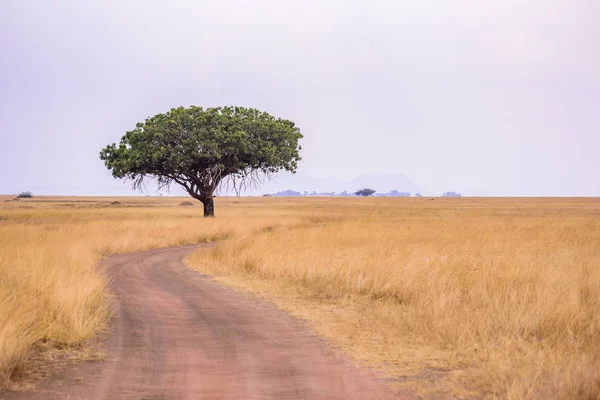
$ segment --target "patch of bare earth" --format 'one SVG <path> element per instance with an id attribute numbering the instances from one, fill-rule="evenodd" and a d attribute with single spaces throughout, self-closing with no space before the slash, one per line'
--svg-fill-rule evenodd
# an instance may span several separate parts
<path id="1" fill-rule="evenodd" d="M 412 398 L 408 395 L 393 393 L 385 382 L 370 372 L 360 369 L 316 336 L 300 321 L 291 317 L 274 306 L 251 296 L 239 294 L 214 283 L 207 277 L 183 267 L 182 260 L 194 247 L 188 246 L 111 257 L 105 260 L 103 267 L 111 278 L 115 302 L 115 314 L 111 322 L 111 334 L 106 336 L 105 349 L 99 342 L 93 354 L 107 354 L 95 361 L 71 361 L 67 355 L 62 362 L 51 362 L 57 369 L 39 382 L 36 389 L 0 393 L 0 398 L 13 400 L 28 399 L 328 399 L 381 399 Z"/>

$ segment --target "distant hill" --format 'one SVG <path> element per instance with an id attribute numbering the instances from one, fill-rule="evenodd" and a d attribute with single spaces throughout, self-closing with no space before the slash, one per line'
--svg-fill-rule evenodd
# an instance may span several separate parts
<path id="1" fill-rule="evenodd" d="M 258 189 L 250 193 L 258 194 L 269 193 L 275 193 L 291 191 L 309 195 L 351 195 L 358 190 L 365 188 L 371 188 L 377 191 L 379 195 L 385 194 L 391 196 L 399 196 L 407 193 L 414 194 L 419 193 L 426 196 L 432 193 L 411 181 L 402 174 L 370 173 L 359 176 L 349 181 L 335 178 L 317 178 L 299 175 L 300 174 L 293 175 L 288 173 L 277 176 L 272 180 L 266 182 Z"/>

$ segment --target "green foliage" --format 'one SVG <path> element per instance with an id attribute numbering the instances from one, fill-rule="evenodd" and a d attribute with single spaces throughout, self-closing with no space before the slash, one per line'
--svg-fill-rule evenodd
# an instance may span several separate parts
<path id="1" fill-rule="evenodd" d="M 206 108 L 192 106 L 175 108 L 163 114 L 158 114 L 139 123 L 122 137 L 120 143 L 107 146 L 100 153 L 100 157 L 115 178 L 125 178 L 133 181 L 138 188 L 147 177 L 156 177 L 160 185 L 167 186 L 174 182 L 184 187 L 191 196 L 201 201 L 212 198 L 214 190 L 225 179 L 229 178 L 237 190 L 249 180 L 254 181 L 262 175 L 269 175 L 283 170 L 295 173 L 300 158 L 298 141 L 303 137 L 292 121 L 277 118 L 255 109 L 239 107 L 228 107 Z"/>
<path id="2" fill-rule="evenodd" d="M 17 198 L 33 198 L 33 194 L 31 192 L 27 191 L 23 192 L 22 192 L 17 195 Z"/>

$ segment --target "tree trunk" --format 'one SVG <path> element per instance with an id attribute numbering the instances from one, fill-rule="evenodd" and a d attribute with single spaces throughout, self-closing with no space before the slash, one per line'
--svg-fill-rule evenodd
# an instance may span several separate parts
<path id="1" fill-rule="evenodd" d="M 214 217 L 214 200 L 212 196 L 211 197 L 200 200 L 203 204 L 204 212 L 204 217 Z"/>

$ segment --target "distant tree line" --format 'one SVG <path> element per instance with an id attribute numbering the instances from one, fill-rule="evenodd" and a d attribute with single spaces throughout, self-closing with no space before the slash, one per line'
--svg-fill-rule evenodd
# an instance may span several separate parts
<path id="1" fill-rule="evenodd" d="M 333 196 L 337 197 L 360 196 L 366 197 L 370 196 L 381 197 L 409 197 L 413 195 L 408 192 L 401 192 L 397 190 L 392 190 L 385 193 L 379 193 L 375 190 L 370 188 L 364 188 L 354 192 L 343 191 L 339 193 L 333 192 L 329 192 L 303 191 L 303 192 L 291 190 L 289 189 L 270 194 L 270 193 L 265 194 L 262 196 L 291 197 L 316 196 Z M 456 192 L 446 192 L 441 196 L 446 197 L 461 197 L 461 194 Z M 413 197 L 424 197 L 421 193 L 416 193 Z"/>
<path id="2" fill-rule="evenodd" d="M 461 197 L 461 194 L 451 191 L 447 192 L 446 192 L 441 196 L 446 197 Z"/>

